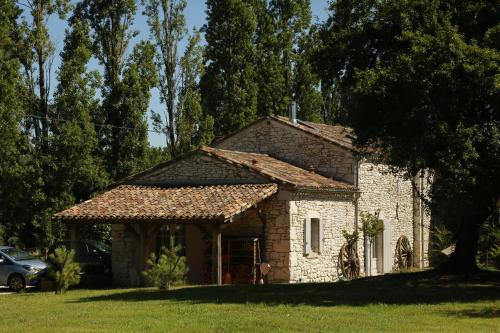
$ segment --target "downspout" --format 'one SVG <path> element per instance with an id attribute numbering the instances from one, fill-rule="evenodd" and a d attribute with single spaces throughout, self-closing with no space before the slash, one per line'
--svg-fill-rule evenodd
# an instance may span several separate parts
<path id="1" fill-rule="evenodd" d="M 354 186 L 357 191 L 359 191 L 359 167 L 360 163 L 357 159 L 355 163 L 354 174 Z M 355 197 L 354 204 L 355 213 L 354 220 L 354 230 L 357 231 L 358 229 L 358 222 L 359 224 L 358 217 L 358 205 L 359 195 Z"/>
<path id="2" fill-rule="evenodd" d="M 355 231 L 359 231 L 359 199 L 362 193 L 358 192 L 360 193 L 355 197 L 354 204 L 354 225 Z M 360 192 L 359 185 L 359 176 L 360 160 L 356 159 L 355 163 L 354 174 L 354 185 L 356 190 Z M 365 238 L 364 240 L 364 264 L 365 276 L 368 276 L 369 272 L 368 267 L 369 252 L 367 249 L 367 243 Z M 356 249 L 358 248 L 358 244 L 356 244 Z"/>

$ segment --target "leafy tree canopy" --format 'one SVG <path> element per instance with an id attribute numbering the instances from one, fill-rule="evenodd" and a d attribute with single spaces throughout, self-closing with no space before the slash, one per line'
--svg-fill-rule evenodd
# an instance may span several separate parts
<path id="1" fill-rule="evenodd" d="M 342 95 L 343 103 L 350 113 L 350 121 L 356 132 L 358 145 L 378 148 L 381 160 L 401 168 L 410 176 L 423 169 L 431 169 L 434 176 L 431 194 L 433 206 L 447 224 L 456 226 L 457 247 L 449 268 L 453 270 L 474 270 L 477 247 L 478 226 L 494 211 L 500 187 L 499 76 L 500 53 L 495 44 L 498 31 L 498 7 L 487 1 L 383 1 L 377 2 L 340 0 L 331 4 L 331 16 L 322 28 L 321 35 L 325 46 L 318 54 L 317 67 L 324 81 L 337 86 Z M 476 24 L 470 24 L 473 17 Z"/>

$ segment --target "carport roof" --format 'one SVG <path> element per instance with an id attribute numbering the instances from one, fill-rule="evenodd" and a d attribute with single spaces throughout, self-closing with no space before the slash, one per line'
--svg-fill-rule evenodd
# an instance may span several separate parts
<path id="1" fill-rule="evenodd" d="M 67 222 L 96 223 L 123 223 L 146 222 L 196 222 L 205 221 L 225 222 L 277 192 L 278 184 L 263 184 L 217 185 L 177 187 L 164 187 L 129 185 L 122 185 L 112 189 L 92 199 L 72 207 L 54 215 L 52 219 Z"/>

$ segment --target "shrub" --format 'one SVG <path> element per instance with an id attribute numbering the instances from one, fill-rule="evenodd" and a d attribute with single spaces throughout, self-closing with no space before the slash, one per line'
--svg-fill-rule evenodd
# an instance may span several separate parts
<path id="1" fill-rule="evenodd" d="M 359 232 L 356 230 L 351 233 L 349 233 L 345 230 L 342 231 L 343 236 L 345 239 L 348 247 L 354 247 L 359 238 Z"/>
<path id="2" fill-rule="evenodd" d="M 500 221 L 493 214 L 480 229 L 480 236 L 478 242 L 478 264 L 487 268 L 493 265 L 497 269 L 499 268 L 500 254 Z"/>
<path id="3" fill-rule="evenodd" d="M 371 244 L 373 242 L 374 238 L 384 230 L 383 222 L 379 218 L 379 211 L 373 214 L 365 212 L 361 212 L 360 217 L 361 215 L 362 229 L 363 233 L 365 237 L 367 237 Z"/>
<path id="4" fill-rule="evenodd" d="M 64 293 L 70 286 L 78 284 L 80 281 L 80 275 L 79 277 L 80 268 L 79 264 L 75 262 L 75 252 L 72 250 L 68 251 L 65 247 L 55 249 L 54 253 L 49 256 L 49 260 L 51 264 L 50 274 L 54 279 L 56 283 L 56 289 L 55 293 L 58 294 Z"/>
<path id="5" fill-rule="evenodd" d="M 185 257 L 180 255 L 181 245 L 174 245 L 173 237 L 171 238 L 169 247 L 162 247 L 158 258 L 154 253 L 151 253 L 147 263 L 150 267 L 149 269 L 143 272 L 143 274 L 148 281 L 148 282 L 161 290 L 168 290 L 173 285 L 184 281 L 184 278 L 188 270 Z"/>
<path id="6" fill-rule="evenodd" d="M 430 233 L 430 237 L 429 258 L 431 266 L 436 267 L 440 265 L 445 262 L 448 258 L 448 256 L 441 252 L 452 245 L 454 244 L 453 233 L 445 227 L 441 225 L 442 226 L 435 226 L 431 227 Z"/>

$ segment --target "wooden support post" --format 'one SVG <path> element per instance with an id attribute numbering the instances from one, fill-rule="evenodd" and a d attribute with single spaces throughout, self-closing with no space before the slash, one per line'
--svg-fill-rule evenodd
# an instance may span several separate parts
<path id="1" fill-rule="evenodd" d="M 222 285 L 222 242 L 221 229 L 219 225 L 218 225 L 213 228 L 212 235 L 212 270 L 213 282 L 219 284 L 217 285 Z"/>
<path id="2" fill-rule="evenodd" d="M 146 261 L 148 256 L 147 251 L 146 242 L 147 244 L 147 229 L 145 225 L 140 224 L 139 227 L 139 245 L 140 257 L 138 258 L 139 262 L 138 264 L 140 272 L 144 271 L 146 267 Z"/>
<path id="3" fill-rule="evenodd" d="M 79 247 L 80 237 L 78 228 L 77 224 L 73 223 L 71 224 L 70 225 L 70 243 L 71 251 L 72 249 L 75 253 L 75 257 L 78 257 Z"/>
<path id="4" fill-rule="evenodd" d="M 258 216 L 262 223 L 262 232 L 261 239 L 259 247 L 260 252 L 259 255 L 262 261 L 258 263 L 265 262 L 267 261 L 267 250 L 266 246 L 267 236 L 267 220 L 265 214 L 263 214 L 261 210 L 257 208 L 256 209 L 257 216 Z"/>
<path id="5" fill-rule="evenodd" d="M 139 231 L 140 246 L 142 255 L 141 262 L 141 271 L 148 269 L 146 262 L 149 258 L 151 253 L 156 252 L 156 247 L 157 235 L 162 225 L 153 225 L 141 224 L 139 227 L 140 233 Z"/>

